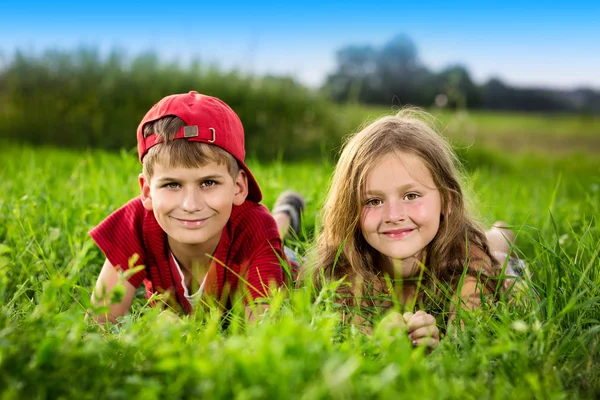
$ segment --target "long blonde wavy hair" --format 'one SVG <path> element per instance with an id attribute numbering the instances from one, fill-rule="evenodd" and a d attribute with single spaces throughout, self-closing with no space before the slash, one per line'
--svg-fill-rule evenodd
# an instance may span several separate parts
<path id="1" fill-rule="evenodd" d="M 373 167 L 384 157 L 393 152 L 401 152 L 418 156 L 428 169 L 440 194 L 442 202 L 442 216 L 439 231 L 425 249 L 426 259 L 421 259 L 427 268 L 428 282 L 445 282 L 456 286 L 464 271 L 481 279 L 491 293 L 495 292 L 495 284 L 491 278 L 500 274 L 499 263 L 491 255 L 484 232 L 468 214 L 461 183 L 460 164 L 453 150 L 446 140 L 435 131 L 432 116 L 418 109 L 404 109 L 394 116 L 387 116 L 380 118 L 349 138 L 344 147 L 336 167 L 322 212 L 322 229 L 307 269 L 303 275 L 305 279 L 312 279 L 318 290 L 326 281 L 343 279 L 356 287 L 345 289 L 347 295 L 351 296 L 368 291 L 368 284 L 383 278 L 383 272 L 377 267 L 383 255 L 370 246 L 364 238 L 360 228 L 360 218 L 366 179 Z"/>

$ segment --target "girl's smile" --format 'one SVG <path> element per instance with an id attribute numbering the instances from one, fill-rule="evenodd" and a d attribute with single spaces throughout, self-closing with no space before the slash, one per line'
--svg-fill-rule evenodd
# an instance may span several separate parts
<path id="1" fill-rule="evenodd" d="M 390 239 L 397 240 L 402 239 L 411 234 L 415 229 L 416 228 L 408 228 L 404 229 L 391 229 L 380 233 Z"/>

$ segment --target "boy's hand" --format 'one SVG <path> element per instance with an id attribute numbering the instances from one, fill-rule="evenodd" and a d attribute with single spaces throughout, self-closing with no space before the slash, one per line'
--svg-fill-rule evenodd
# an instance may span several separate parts
<path id="1" fill-rule="evenodd" d="M 263 304 L 254 304 L 253 306 L 247 305 L 245 308 L 245 312 L 246 318 L 249 323 L 253 323 L 255 321 L 261 316 L 269 309 L 270 305 L 266 303 L 261 303 Z"/>
<path id="2" fill-rule="evenodd" d="M 129 310 L 133 301 L 136 289 L 129 281 L 123 280 L 116 268 L 115 269 L 107 258 L 97 280 L 95 288 L 92 293 L 91 300 L 92 305 L 99 307 L 105 306 L 109 306 L 109 311 L 103 314 L 91 315 L 87 314 L 86 318 L 91 317 L 101 328 L 108 321 L 116 325 L 118 318 L 125 315 Z M 124 294 L 122 290 L 117 302 L 113 302 L 113 293 L 119 284 L 124 288 Z"/>
<path id="3" fill-rule="evenodd" d="M 432 350 L 436 348 L 439 344 L 439 330 L 436 325 L 436 321 L 433 316 L 423 311 L 420 310 L 415 313 L 407 312 L 403 314 L 403 316 L 407 326 L 408 334 L 414 346 L 425 346 Z"/>

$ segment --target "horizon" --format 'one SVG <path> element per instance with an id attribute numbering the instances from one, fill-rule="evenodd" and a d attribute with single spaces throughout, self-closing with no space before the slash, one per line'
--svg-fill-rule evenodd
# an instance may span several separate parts
<path id="1" fill-rule="evenodd" d="M 0 18 L 0 64 L 6 64 L 17 51 L 38 54 L 50 49 L 71 50 L 80 47 L 97 48 L 103 55 L 118 48 L 130 58 L 151 51 L 164 61 L 186 63 L 195 59 L 217 65 L 226 70 L 236 69 L 259 76 L 268 74 L 293 77 L 307 86 L 318 87 L 335 68 L 335 52 L 343 47 L 352 44 L 380 47 L 399 34 L 405 34 L 413 40 L 418 50 L 418 57 L 424 66 L 435 72 L 451 65 L 464 65 L 477 85 L 496 77 L 509 86 L 566 90 L 586 88 L 600 90 L 600 29 L 596 27 L 600 5 L 586 2 L 550 5 L 537 1 L 524 4 L 515 1 L 505 2 L 501 8 L 473 8 L 474 2 L 464 2 L 459 5 L 411 5 L 403 8 L 395 4 L 370 4 L 366 7 L 352 8 L 357 2 L 346 2 L 342 5 L 311 3 L 272 6 L 235 3 L 227 11 L 214 6 L 188 2 L 177 3 L 179 10 L 163 11 L 158 2 L 130 3 L 104 2 L 101 7 L 90 4 L 74 6 L 64 1 L 50 3 L 30 1 L 4 6 Z M 192 16 L 187 21 L 179 15 Z"/>

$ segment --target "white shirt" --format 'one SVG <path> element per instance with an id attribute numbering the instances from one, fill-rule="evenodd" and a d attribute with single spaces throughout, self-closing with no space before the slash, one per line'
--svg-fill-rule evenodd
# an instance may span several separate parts
<path id="1" fill-rule="evenodd" d="M 198 299 L 202 296 L 207 274 L 205 276 L 202 283 L 196 292 L 190 295 L 188 291 L 187 285 L 185 283 L 184 275 L 174 255 L 171 252 L 171 255 L 179 273 L 181 280 L 182 287 L 184 288 L 184 295 L 189 302 L 193 306 Z"/>

